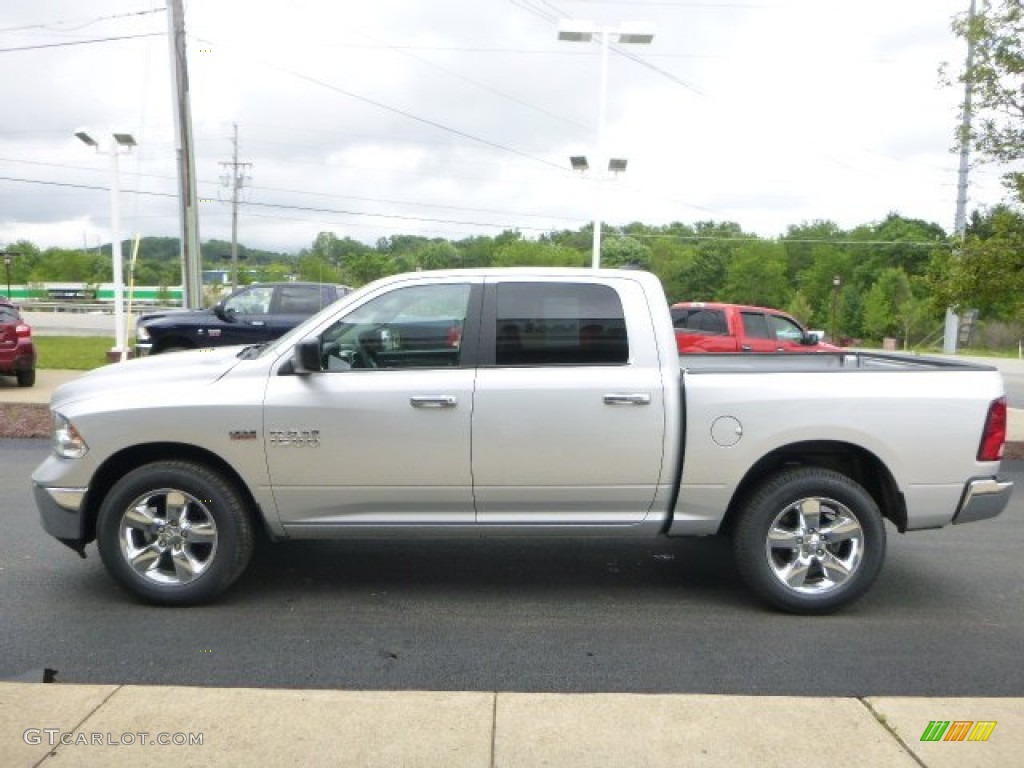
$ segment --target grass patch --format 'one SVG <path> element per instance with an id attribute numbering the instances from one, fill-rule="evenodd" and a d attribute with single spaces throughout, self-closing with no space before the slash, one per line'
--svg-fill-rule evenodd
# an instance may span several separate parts
<path id="1" fill-rule="evenodd" d="M 104 336 L 44 336 L 34 335 L 33 339 L 37 352 L 37 368 L 44 369 L 88 370 L 107 364 L 106 354 L 114 345 L 114 338 Z"/>

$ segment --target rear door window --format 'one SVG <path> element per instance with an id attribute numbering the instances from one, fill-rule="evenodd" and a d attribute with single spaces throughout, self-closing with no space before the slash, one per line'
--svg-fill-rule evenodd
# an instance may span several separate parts
<path id="1" fill-rule="evenodd" d="M 609 286 L 592 284 L 538 283 L 499 283 L 496 287 L 496 306 L 493 330 L 495 336 L 494 359 L 497 366 L 611 365 L 625 365 L 629 359 L 629 348 L 623 309 L 617 292 Z"/>
<path id="2" fill-rule="evenodd" d="M 316 313 L 333 301 L 329 286 L 307 285 L 288 285 L 279 287 L 278 304 L 278 314 L 311 315 Z"/>
<path id="3" fill-rule="evenodd" d="M 774 335 L 769 326 L 764 314 L 760 312 L 751 312 L 743 311 L 741 315 L 745 335 L 750 338 L 761 339 L 773 339 Z"/>

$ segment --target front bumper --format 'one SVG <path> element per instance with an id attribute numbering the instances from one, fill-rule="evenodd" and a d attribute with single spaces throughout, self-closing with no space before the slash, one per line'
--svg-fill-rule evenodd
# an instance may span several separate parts
<path id="1" fill-rule="evenodd" d="M 61 540 L 84 540 L 86 534 L 82 509 L 87 488 L 49 487 L 34 483 L 33 488 L 36 503 L 40 513 L 42 525 L 46 532 Z"/>
<path id="2" fill-rule="evenodd" d="M 995 517 L 1002 513 L 1010 500 L 1014 483 L 1005 481 L 1000 481 L 995 478 L 981 478 L 968 481 L 965 491 L 953 520 L 954 524 L 968 523 Z"/>
<path id="3" fill-rule="evenodd" d="M 151 342 L 140 342 L 136 341 L 135 346 L 135 357 L 140 357 L 149 355 L 153 346 Z"/>

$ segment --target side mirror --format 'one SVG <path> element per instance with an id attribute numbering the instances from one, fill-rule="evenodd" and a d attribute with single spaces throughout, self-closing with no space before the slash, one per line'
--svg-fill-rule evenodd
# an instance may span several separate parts
<path id="1" fill-rule="evenodd" d="M 212 308 L 214 314 L 221 320 L 225 322 L 234 322 L 235 320 L 234 313 L 226 311 L 224 301 L 219 301 Z"/>
<path id="2" fill-rule="evenodd" d="M 818 334 L 812 331 L 805 331 L 803 338 L 801 340 L 801 344 L 807 346 L 815 346 L 819 344 L 821 340 Z"/>
<path id="3" fill-rule="evenodd" d="M 320 339 L 314 336 L 302 339 L 293 349 L 293 371 L 298 374 L 307 374 L 323 370 L 321 355 Z"/>

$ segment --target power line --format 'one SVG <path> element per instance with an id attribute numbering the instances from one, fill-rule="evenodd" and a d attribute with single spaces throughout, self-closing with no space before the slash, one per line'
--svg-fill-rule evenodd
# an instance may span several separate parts
<path id="1" fill-rule="evenodd" d="M 406 56 L 426 65 L 434 68 L 450 76 L 494 94 L 519 105 L 585 130 L 590 129 L 577 122 L 530 103 L 516 96 L 504 92 L 454 71 L 413 53 L 409 50 L 387 44 L 365 33 L 357 32 L 361 36 L 378 43 L 384 48 Z"/>
<path id="2" fill-rule="evenodd" d="M 497 223 L 444 219 L 360 211 L 274 203 L 267 203 L 248 201 L 239 204 L 249 207 L 286 210 L 388 219 L 495 228 L 527 230 L 546 233 L 550 228 L 503 223 Z M 48 186 L 96 191 L 109 191 L 108 187 L 93 185 L 27 179 L 14 177 L 0 176 L 0 181 L 7 181 Z M 170 193 L 124 189 L 122 193 L 167 198 L 177 198 L 178 195 Z"/>
<path id="3" fill-rule="evenodd" d="M 951 244 L 940 240 L 932 241 L 884 240 L 843 240 L 823 238 L 789 238 L 785 237 L 773 238 L 755 236 L 735 237 L 702 236 L 698 235 L 685 235 L 673 233 L 639 233 L 617 232 L 609 236 L 629 237 L 637 239 L 670 239 L 699 242 L 733 242 L 742 243 L 749 242 L 791 244 L 867 245 L 878 246 L 904 246 L 934 248 L 938 247 L 951 248 Z"/>
<path id="4" fill-rule="evenodd" d="M 5 53 L 65 47 L 107 42 L 156 37 L 166 37 L 166 33 L 143 33 L 139 34 L 115 36 L 63 42 L 4 48 L 0 48 L 0 53 Z"/>
<path id="5" fill-rule="evenodd" d="M 65 20 L 4 28 L 0 29 L 0 33 L 23 31 L 38 29 L 50 29 L 54 27 L 76 24 L 75 30 L 103 21 L 140 16 L 165 12 L 166 8 L 154 8 L 149 10 L 94 17 L 87 19 Z"/>
<path id="6" fill-rule="evenodd" d="M 283 73 L 331 91 L 437 129 L 501 151 L 510 153 L 550 167 L 556 168 L 567 173 L 572 172 L 561 165 L 518 149 L 494 142 L 433 120 L 356 93 L 327 82 L 319 78 L 272 64 L 263 60 L 264 65 Z M 203 44 L 215 45 L 212 41 L 201 39 Z"/>
<path id="7" fill-rule="evenodd" d="M 312 191 L 306 190 L 249 184 L 248 188 L 255 191 L 276 192 L 325 198 L 350 200 L 362 202 L 427 208 L 432 209 L 503 215 L 508 215 L 551 220 L 578 221 L 578 217 L 566 217 L 537 213 L 428 203 L 390 198 L 381 198 Z M 102 173 L 99 169 L 81 166 L 0 157 L 0 162 L 10 162 L 62 169 Z M 175 180 L 174 176 L 137 172 L 132 175 L 136 177 L 164 180 Z M 199 183 L 208 186 L 224 182 L 222 178 L 220 182 L 201 179 L 196 179 Z M 18 179 L 27 183 L 47 183 L 40 180 Z"/>

